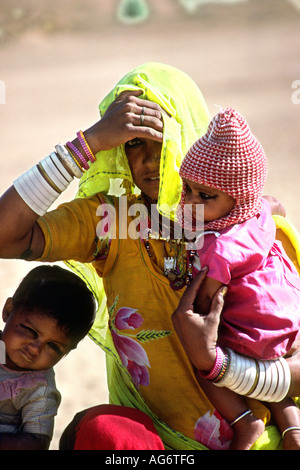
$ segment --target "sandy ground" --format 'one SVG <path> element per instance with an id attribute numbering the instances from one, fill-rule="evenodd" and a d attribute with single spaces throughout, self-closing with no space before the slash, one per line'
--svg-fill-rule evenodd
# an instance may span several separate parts
<path id="1" fill-rule="evenodd" d="M 266 193 L 279 197 L 285 206 L 290 220 L 300 230 L 300 212 L 298 208 L 300 86 L 300 12 L 296 7 L 296 2 L 280 0 L 250 0 L 237 5 L 202 5 L 191 16 L 174 0 L 149 0 L 152 15 L 147 23 L 129 26 L 116 23 L 114 15 L 117 1 L 88 1 L 83 4 L 80 0 L 58 2 L 61 9 L 54 14 L 53 6 L 56 2 L 35 2 L 4 1 L 0 16 L 0 85 L 5 84 L 5 96 L 0 94 L 1 153 L 0 192 L 4 191 L 18 175 L 50 152 L 58 141 L 64 142 L 74 136 L 76 131 L 90 126 L 98 117 L 97 104 L 121 76 L 136 65 L 148 61 L 160 61 L 179 67 L 192 76 L 202 90 L 213 115 L 218 111 L 214 104 L 235 106 L 248 120 L 254 132 L 263 143 L 269 159 L 269 174 Z M 64 398 L 57 417 L 51 449 L 57 449 L 60 434 L 76 412 L 84 408 L 107 401 L 107 392 L 104 353 L 89 339 L 85 339 L 80 346 L 56 367 L 57 383 Z M 20 261 L 9 260 L 0 262 L 0 304 L 10 295 L 23 276 L 33 265 Z M 23 5 L 42 5 L 52 5 L 49 15 L 46 9 L 36 9 L 32 23 Z M 72 198 L 77 189 L 74 182 L 60 201 Z M 291 88 L 298 79 L 299 90 Z"/>

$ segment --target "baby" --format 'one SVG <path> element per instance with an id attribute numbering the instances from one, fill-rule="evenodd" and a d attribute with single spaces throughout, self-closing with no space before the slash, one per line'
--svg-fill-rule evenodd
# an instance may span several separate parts
<path id="1" fill-rule="evenodd" d="M 281 244 L 275 240 L 275 226 L 268 203 L 262 198 L 267 172 L 266 156 L 260 144 L 251 132 L 244 118 L 230 107 L 217 114 L 210 124 L 206 134 L 193 145 L 184 159 L 180 169 L 183 185 L 179 214 L 180 223 L 191 230 L 195 226 L 196 204 L 204 204 L 204 233 L 196 240 L 198 268 L 208 266 L 208 275 L 200 290 L 197 300 L 198 312 L 207 315 L 213 297 L 222 284 L 228 286 L 219 332 L 219 345 L 253 358 L 266 360 L 279 358 L 287 354 L 298 334 L 300 323 L 300 280 L 295 268 L 285 253 Z M 199 374 L 200 384 L 212 403 L 232 425 L 233 435 L 231 449 L 249 449 L 264 430 L 264 424 L 248 410 L 244 399 L 239 395 L 238 386 L 235 393 L 216 387 L 218 378 L 208 374 L 209 382 Z M 292 400 L 286 399 L 279 403 L 270 405 L 272 415 L 285 438 L 285 448 L 300 448 L 300 413 Z M 187 218 L 187 206 L 192 208 Z"/>

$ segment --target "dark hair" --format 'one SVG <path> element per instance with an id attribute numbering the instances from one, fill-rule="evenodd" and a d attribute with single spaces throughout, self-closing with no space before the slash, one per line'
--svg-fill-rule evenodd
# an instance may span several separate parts
<path id="1" fill-rule="evenodd" d="M 31 311 L 38 309 L 48 316 L 57 320 L 58 326 L 64 330 L 73 340 L 74 346 L 87 334 L 93 323 L 95 316 L 95 301 L 91 292 L 82 279 L 72 272 L 58 266 L 42 265 L 30 271 L 21 282 L 12 298 L 14 307 L 16 310 L 25 308 Z"/>

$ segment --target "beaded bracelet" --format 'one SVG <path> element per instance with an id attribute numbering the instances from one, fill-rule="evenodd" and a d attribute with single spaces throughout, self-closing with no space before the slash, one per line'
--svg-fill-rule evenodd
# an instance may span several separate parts
<path id="1" fill-rule="evenodd" d="M 222 349 L 218 346 L 217 345 L 216 352 L 216 357 L 214 365 L 212 369 L 208 374 L 204 374 L 202 371 L 198 371 L 199 375 L 205 379 L 210 381 L 217 382 L 222 379 L 226 371 L 228 364 L 228 354 L 224 353 Z"/>
<path id="2" fill-rule="evenodd" d="M 85 137 L 82 131 L 78 131 L 77 133 L 77 137 L 88 159 L 89 159 L 93 164 L 96 160 Z"/>

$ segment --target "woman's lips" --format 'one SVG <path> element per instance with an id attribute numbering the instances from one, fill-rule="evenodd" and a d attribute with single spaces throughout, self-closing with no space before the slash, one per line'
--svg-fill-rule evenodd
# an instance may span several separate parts
<path id="1" fill-rule="evenodd" d="M 148 182 L 159 182 L 160 178 L 159 176 L 154 176 L 152 177 L 147 177 L 145 180 Z"/>

